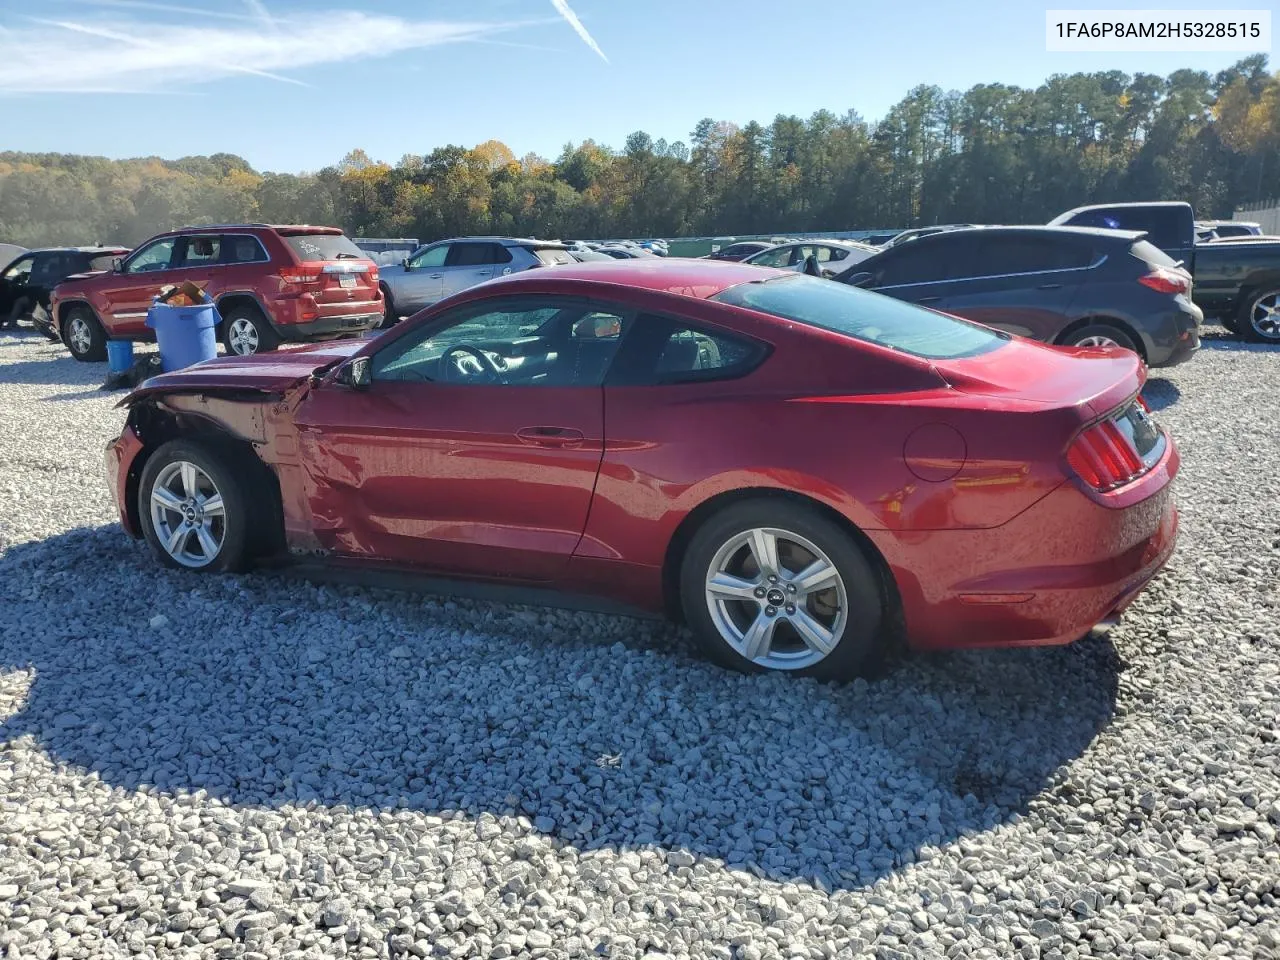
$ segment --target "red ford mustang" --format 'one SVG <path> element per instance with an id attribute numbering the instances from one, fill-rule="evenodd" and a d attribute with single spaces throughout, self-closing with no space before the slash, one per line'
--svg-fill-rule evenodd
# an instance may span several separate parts
<path id="1" fill-rule="evenodd" d="M 584 264 L 496 279 L 441 302 L 377 339 L 212 361 L 152 379 L 126 398 L 128 425 L 107 450 L 108 469 L 124 527 L 171 566 L 232 571 L 263 555 L 293 555 L 365 571 L 416 572 L 592 595 L 685 620 L 715 659 L 729 666 L 842 678 L 866 668 L 898 636 L 918 649 L 1066 643 L 1117 615 L 1170 556 L 1178 520 L 1170 489 L 1180 459 L 1172 440 L 1149 419 L 1139 396 L 1144 369 L 1129 351 L 1055 349 L 828 280 L 732 263 L 655 260 Z"/>

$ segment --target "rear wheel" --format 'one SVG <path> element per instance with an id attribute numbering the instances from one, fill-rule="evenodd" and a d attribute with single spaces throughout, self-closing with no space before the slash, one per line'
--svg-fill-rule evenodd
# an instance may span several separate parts
<path id="1" fill-rule="evenodd" d="M 681 599 L 686 618 L 709 658 L 724 666 L 747 672 L 787 672 L 829 680 L 847 679 L 872 670 L 882 654 L 881 624 L 884 613 L 876 574 L 860 548 L 844 530 L 809 507 L 777 500 L 762 499 L 735 504 L 712 516 L 693 536 L 681 569 Z"/>
<path id="2" fill-rule="evenodd" d="M 223 341 L 228 354 L 244 356 L 275 350 L 279 345 L 280 339 L 263 314 L 257 308 L 246 306 L 235 306 L 223 314 Z"/>
<path id="3" fill-rule="evenodd" d="M 1247 307 L 1241 330 L 1246 337 L 1254 342 L 1280 343 L 1280 289 L 1274 289 L 1264 292 L 1252 299 Z"/>
<path id="4" fill-rule="evenodd" d="M 1066 346 L 1101 347 L 1118 346 L 1136 353 L 1139 352 L 1133 338 L 1122 330 L 1110 324 L 1102 323 L 1092 323 L 1068 334 L 1062 341 Z"/>
<path id="5" fill-rule="evenodd" d="M 106 359 L 106 335 L 97 317 L 86 307 L 73 307 L 67 312 L 63 325 L 63 339 L 73 357 L 81 362 L 99 362 Z"/>
<path id="6" fill-rule="evenodd" d="M 382 286 L 381 289 L 384 299 L 384 317 L 376 329 L 387 329 L 395 325 L 400 320 L 396 312 L 393 299 L 391 292 L 386 286 Z"/>
<path id="7" fill-rule="evenodd" d="M 247 558 L 250 526 L 249 503 L 245 495 L 244 472 L 236 469 L 236 457 L 204 443 L 181 439 L 166 442 L 148 459 L 139 484 L 138 509 L 145 538 L 161 561 L 174 568 L 221 572 L 242 569 Z"/>

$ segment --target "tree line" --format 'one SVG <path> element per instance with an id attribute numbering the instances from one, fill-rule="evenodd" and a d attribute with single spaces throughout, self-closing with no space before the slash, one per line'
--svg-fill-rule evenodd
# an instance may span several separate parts
<path id="1" fill-rule="evenodd" d="M 339 163 L 310 174 L 259 173 L 237 155 L 119 160 L 73 155 L 0 152 L 0 240 L 27 246 L 111 242 L 133 244 L 159 231 L 187 224 L 252 221 L 336 224 L 353 236 L 438 238 L 470 234 L 587 238 L 713 235 L 887 228 L 951 222 L 1040 222 L 1082 203 L 1164 199 L 1188 200 L 1202 217 L 1229 216 L 1236 205 L 1280 195 L 1280 79 L 1259 54 L 1215 75 L 1185 68 L 1165 77 L 1116 71 L 1055 75 L 1035 89 L 984 83 L 962 93 L 917 86 L 877 122 L 821 110 L 806 118 L 778 115 L 770 124 L 702 120 L 685 141 L 667 142 L 636 131 L 618 151 L 590 140 L 566 146 L 555 160 L 531 154 L 518 158 L 501 142 L 489 141 L 470 149 L 451 145 L 384 164 L 355 149 Z"/>

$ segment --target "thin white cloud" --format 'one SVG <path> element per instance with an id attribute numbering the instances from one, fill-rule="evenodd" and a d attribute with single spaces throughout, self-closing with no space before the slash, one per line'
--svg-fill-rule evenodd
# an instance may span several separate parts
<path id="1" fill-rule="evenodd" d="M 552 5 L 555 9 L 569 24 L 583 41 L 598 55 L 607 63 L 608 59 L 579 18 L 569 5 L 568 0 L 551 0 Z"/>
<path id="2" fill-rule="evenodd" d="M 312 12 L 296 18 L 272 18 L 279 29 L 265 30 L 258 18 L 244 23 L 185 22 L 147 23 L 128 19 L 35 21 L 0 34 L 0 93 L 115 92 L 172 92 L 191 89 L 243 72 L 296 84 L 284 74 L 290 70 L 422 51 L 446 44 L 478 39 L 522 24 L 411 20 L 336 9 L 319 17 Z"/>
<path id="3" fill-rule="evenodd" d="M 245 6 L 247 7 L 254 18 L 268 27 L 274 29 L 277 25 L 275 19 L 271 16 L 262 0 L 244 0 Z"/>
<path id="4" fill-rule="evenodd" d="M 198 17 L 246 22 L 256 19 L 249 15 L 210 9 L 197 6 L 185 6 L 148 0 L 72 0 L 73 3 L 103 9 L 155 11 L 156 12 L 182 14 L 185 18 Z"/>

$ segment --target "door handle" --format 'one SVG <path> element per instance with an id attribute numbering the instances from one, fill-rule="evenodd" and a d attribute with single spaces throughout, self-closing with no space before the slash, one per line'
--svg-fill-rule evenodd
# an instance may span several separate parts
<path id="1" fill-rule="evenodd" d="M 527 427 L 517 431 L 516 436 L 524 443 L 539 446 L 561 448 L 576 446 L 582 443 L 585 439 L 585 433 L 575 429 L 550 426 Z"/>
<path id="2" fill-rule="evenodd" d="M 1046 283 L 1038 286 L 1037 289 L 1044 290 L 1062 289 L 1062 283 Z"/>
<path id="3" fill-rule="evenodd" d="M 428 278 L 433 279 L 439 279 L 443 277 L 443 273 L 436 273 L 434 274 L 428 275 Z"/>
<path id="4" fill-rule="evenodd" d="M 927 297 L 923 297 L 917 298 L 917 303 L 928 303 L 940 301 L 943 298 L 940 296 L 931 296 Z"/>

